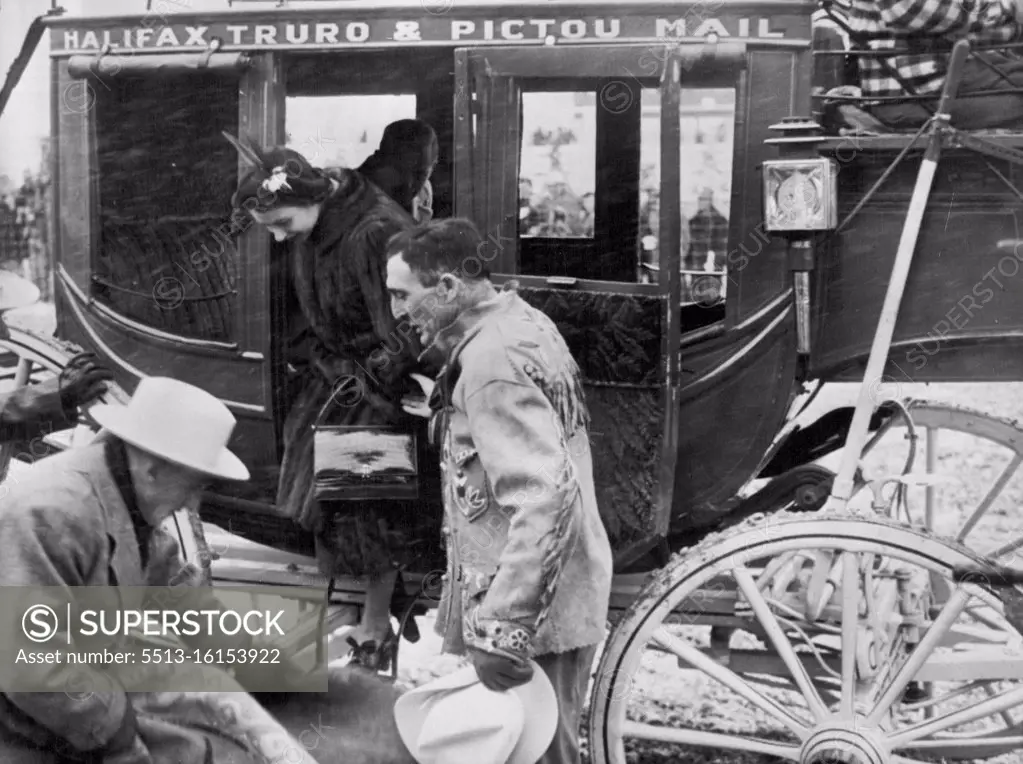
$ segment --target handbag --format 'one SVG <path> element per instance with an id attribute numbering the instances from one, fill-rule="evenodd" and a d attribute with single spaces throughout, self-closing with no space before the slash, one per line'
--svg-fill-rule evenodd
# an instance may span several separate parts
<path id="1" fill-rule="evenodd" d="M 415 427 L 407 431 L 395 426 L 385 425 L 323 425 L 334 398 L 332 395 L 321 409 L 313 425 L 314 491 L 317 500 L 355 500 L 378 499 L 417 500 L 420 495 L 419 464 L 419 441 Z"/>

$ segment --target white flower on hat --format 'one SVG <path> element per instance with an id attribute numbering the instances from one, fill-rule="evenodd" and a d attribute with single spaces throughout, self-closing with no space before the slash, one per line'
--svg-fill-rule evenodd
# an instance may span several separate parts
<path id="1" fill-rule="evenodd" d="M 275 192 L 283 188 L 293 190 L 288 182 L 285 168 L 282 166 L 273 167 L 270 177 L 263 181 L 262 188 L 270 192 Z"/>

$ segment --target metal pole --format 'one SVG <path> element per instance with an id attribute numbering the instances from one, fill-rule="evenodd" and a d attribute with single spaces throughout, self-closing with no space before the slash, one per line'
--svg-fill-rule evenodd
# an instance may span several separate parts
<path id="1" fill-rule="evenodd" d="M 969 54 L 969 42 L 958 41 L 951 54 L 947 76 L 937 113 L 933 119 L 928 143 L 919 171 L 893 267 L 892 274 L 869 356 L 855 411 L 843 452 L 840 469 L 834 481 L 831 495 L 825 509 L 830 510 L 845 510 L 852 493 L 854 476 L 868 435 L 870 419 L 875 407 L 872 392 L 875 383 L 882 380 L 906 283 L 912 263 L 920 229 L 941 152 L 942 132 L 949 122 L 949 105 L 958 89 L 965 62 Z"/>

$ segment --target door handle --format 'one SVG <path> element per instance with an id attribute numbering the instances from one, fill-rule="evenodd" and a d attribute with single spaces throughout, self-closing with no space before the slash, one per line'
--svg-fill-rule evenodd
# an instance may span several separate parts
<path id="1" fill-rule="evenodd" d="M 578 279 L 574 277 L 552 276 L 546 277 L 546 283 L 548 286 L 568 288 L 576 287 L 578 283 Z"/>

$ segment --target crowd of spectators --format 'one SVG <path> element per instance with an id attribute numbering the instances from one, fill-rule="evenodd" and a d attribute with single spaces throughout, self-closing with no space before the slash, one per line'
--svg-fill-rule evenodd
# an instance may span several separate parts
<path id="1" fill-rule="evenodd" d="M 519 231 L 521 236 L 561 238 L 589 238 L 593 236 L 594 206 L 594 195 L 591 191 L 578 196 L 561 173 L 553 173 L 541 181 L 543 186 L 539 189 L 529 177 L 522 177 L 519 182 Z"/>
<path id="2" fill-rule="evenodd" d="M 519 232 L 522 237 L 589 238 L 594 236 L 594 195 L 591 191 L 578 196 L 559 172 L 536 180 L 528 177 L 519 178 Z M 682 215 L 681 226 L 682 267 L 688 302 L 697 299 L 689 295 L 696 280 L 701 284 L 720 281 L 720 273 L 724 270 L 728 236 L 728 219 L 715 205 L 712 190 L 703 188 L 698 197 L 698 209 L 690 219 Z M 641 193 L 639 216 L 640 281 L 653 281 L 658 270 L 659 201 L 656 189 L 646 189 Z"/>

